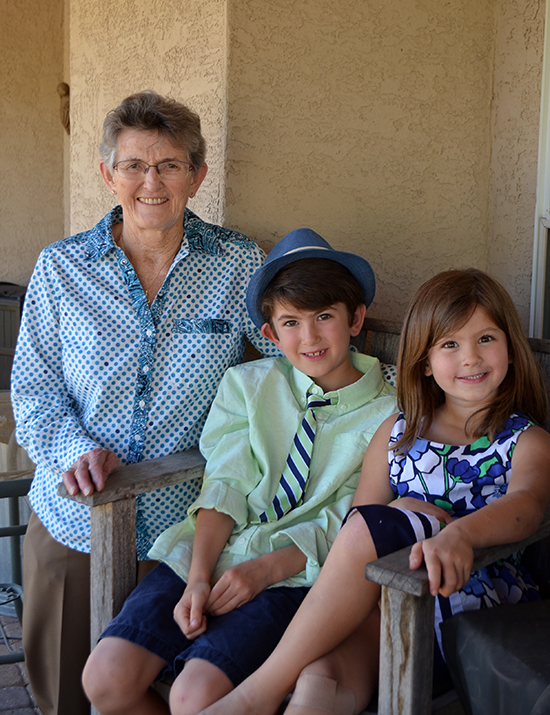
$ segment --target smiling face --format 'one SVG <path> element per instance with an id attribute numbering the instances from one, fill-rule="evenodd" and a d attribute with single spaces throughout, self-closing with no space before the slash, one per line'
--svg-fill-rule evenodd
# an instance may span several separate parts
<path id="1" fill-rule="evenodd" d="M 477 307 L 472 315 L 462 327 L 446 335 L 429 350 L 425 373 L 427 377 L 431 375 L 445 394 L 446 401 L 478 409 L 487 404 L 495 395 L 507 373 L 510 361 L 506 334 L 496 325 L 483 308 Z"/>
<path id="2" fill-rule="evenodd" d="M 132 231 L 158 231 L 169 234 L 171 230 L 181 231 L 185 207 L 190 196 L 195 194 L 203 180 L 207 170 L 206 163 L 197 170 L 190 170 L 186 176 L 170 179 L 160 177 L 156 169 L 150 168 L 146 174 L 141 174 L 136 178 L 126 176 L 114 169 L 111 171 L 102 161 L 100 168 L 103 178 L 110 189 L 116 193 L 122 206 L 125 230 Z M 174 145 L 169 139 L 156 131 L 146 131 L 135 129 L 124 129 L 118 137 L 116 162 L 138 160 L 153 165 L 172 159 L 189 162 L 188 154 L 182 147 Z"/>
<path id="3" fill-rule="evenodd" d="M 349 353 L 350 337 L 358 335 L 363 323 L 366 309 L 364 304 L 359 305 L 356 310 L 351 325 L 348 311 L 344 303 L 338 303 L 322 310 L 311 311 L 298 309 L 289 304 L 276 301 L 272 313 L 272 326 L 267 322 L 261 327 L 262 334 L 277 345 L 294 367 L 307 375 L 326 392 L 339 389 L 358 380 L 363 375 L 351 365 Z"/>

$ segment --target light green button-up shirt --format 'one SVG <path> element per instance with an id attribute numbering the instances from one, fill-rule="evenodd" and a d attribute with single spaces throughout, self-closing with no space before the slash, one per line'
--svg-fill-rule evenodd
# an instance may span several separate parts
<path id="1" fill-rule="evenodd" d="M 313 584 L 350 506 L 357 486 L 366 447 L 380 423 L 395 411 L 395 391 L 383 378 L 378 359 L 350 352 L 352 364 L 364 375 L 356 383 L 325 394 L 310 378 L 293 367 L 286 358 L 268 358 L 229 368 L 221 382 L 203 431 L 199 447 L 207 460 L 201 496 L 189 509 L 189 517 L 160 535 L 149 553 L 150 557 L 164 562 L 186 581 L 190 567 L 196 514 L 199 509 L 215 509 L 235 519 L 234 529 L 216 565 L 214 580 L 230 567 L 294 543 L 307 557 L 306 570 L 276 585 L 309 586 Z M 317 424 L 309 475 L 303 502 L 279 520 L 260 524 L 251 523 L 272 502 L 296 431 L 305 413 L 307 391 L 333 399 L 333 404 L 315 410 Z"/>

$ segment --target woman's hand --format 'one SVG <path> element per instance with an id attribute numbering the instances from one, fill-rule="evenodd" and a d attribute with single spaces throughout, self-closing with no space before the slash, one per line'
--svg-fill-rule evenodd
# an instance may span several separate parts
<path id="1" fill-rule="evenodd" d="M 402 509 L 434 516 L 441 522 L 447 524 L 451 524 L 454 520 L 452 516 L 443 509 L 429 502 L 414 498 L 415 497 L 404 497 L 395 500 L 389 503 L 389 506 L 396 508 Z"/>
<path id="2" fill-rule="evenodd" d="M 118 469 L 121 465 L 119 458 L 109 450 L 100 448 L 96 448 L 87 453 L 83 454 L 68 470 L 63 473 L 62 478 L 68 492 L 73 496 L 81 492 L 89 496 L 95 491 L 100 491 L 104 488 L 106 480 L 109 474 Z"/>
<path id="3" fill-rule="evenodd" d="M 174 619 L 186 637 L 192 640 L 207 630 L 207 621 L 205 613 L 206 609 L 205 607 L 211 592 L 210 584 L 201 580 L 193 583 L 189 583 L 186 587 L 182 597 L 174 609 Z"/>
<path id="4" fill-rule="evenodd" d="M 424 560 L 428 572 L 430 592 L 433 596 L 440 595 L 447 597 L 464 586 L 470 578 L 473 561 L 473 550 L 472 546 L 461 531 L 448 526 L 435 536 L 417 543 L 413 545 L 409 559 L 409 565 L 412 570 L 418 568 Z"/>

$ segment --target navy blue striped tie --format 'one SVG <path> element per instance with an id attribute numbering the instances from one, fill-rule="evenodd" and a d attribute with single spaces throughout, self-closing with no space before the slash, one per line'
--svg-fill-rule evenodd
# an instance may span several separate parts
<path id="1" fill-rule="evenodd" d="M 260 522 L 274 521 L 279 519 L 292 509 L 301 503 L 306 488 L 315 434 L 316 420 L 313 410 L 318 407 L 325 406 L 331 404 L 331 399 L 323 399 L 314 394 L 308 394 L 306 412 L 296 433 L 274 498 L 272 503 L 259 517 Z"/>

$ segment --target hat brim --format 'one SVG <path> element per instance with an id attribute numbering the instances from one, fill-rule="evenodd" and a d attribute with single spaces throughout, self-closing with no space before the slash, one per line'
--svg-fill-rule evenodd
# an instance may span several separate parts
<path id="1" fill-rule="evenodd" d="M 346 267 L 357 280 L 363 292 L 365 305 L 368 309 L 374 297 L 375 291 L 375 280 L 374 273 L 369 263 L 363 258 L 355 254 L 328 249 L 318 248 L 307 248 L 289 253 L 266 263 L 255 271 L 250 280 L 247 290 L 246 303 L 249 314 L 255 325 L 259 328 L 266 322 L 260 309 L 261 299 L 268 285 L 279 271 L 286 266 L 296 261 L 311 258 L 321 258 L 334 261 Z"/>

